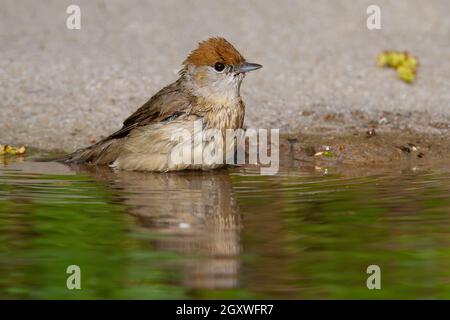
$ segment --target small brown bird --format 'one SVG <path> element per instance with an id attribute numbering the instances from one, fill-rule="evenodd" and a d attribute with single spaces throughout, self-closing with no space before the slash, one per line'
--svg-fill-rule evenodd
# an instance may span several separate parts
<path id="1" fill-rule="evenodd" d="M 97 165 L 108 165 L 115 168 L 125 170 L 154 171 L 172 171 L 188 169 L 211 169 L 223 166 L 223 164 L 188 161 L 186 162 L 174 161 L 172 155 L 182 144 L 173 137 L 179 133 L 186 132 L 195 135 L 194 124 L 201 120 L 203 128 L 219 129 L 223 137 L 226 129 L 237 129 L 242 128 L 244 119 L 245 107 L 240 95 L 240 86 L 246 72 L 259 69 L 261 65 L 247 62 L 241 54 L 225 39 L 217 37 L 199 43 L 198 48 L 192 51 L 184 61 L 178 80 L 162 89 L 152 97 L 140 108 L 123 122 L 123 127 L 106 138 L 93 145 L 75 152 L 59 160 L 66 163 L 83 163 Z"/>

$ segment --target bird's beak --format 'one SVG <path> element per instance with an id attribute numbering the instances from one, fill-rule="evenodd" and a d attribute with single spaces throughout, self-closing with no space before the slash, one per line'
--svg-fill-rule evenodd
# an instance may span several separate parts
<path id="1" fill-rule="evenodd" d="M 262 68 L 262 65 L 254 63 L 251 63 L 245 62 L 243 63 L 235 66 L 233 70 L 236 73 L 244 73 L 256 70 Z"/>

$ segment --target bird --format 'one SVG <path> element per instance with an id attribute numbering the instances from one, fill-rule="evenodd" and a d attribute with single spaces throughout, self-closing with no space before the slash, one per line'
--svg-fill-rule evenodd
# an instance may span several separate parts
<path id="1" fill-rule="evenodd" d="M 224 138 L 226 129 L 243 129 L 245 106 L 240 94 L 241 83 L 247 73 L 262 68 L 260 64 L 247 62 L 235 47 L 223 37 L 212 37 L 199 43 L 196 49 L 190 52 L 182 64 L 178 79 L 160 90 L 125 120 L 122 127 L 107 137 L 88 147 L 78 150 L 57 160 L 67 164 L 106 165 L 118 170 L 164 172 L 194 169 L 201 170 L 215 169 L 226 166 L 225 163 L 206 161 L 175 161 L 173 154 L 182 150 L 185 145 L 172 137 L 177 134 L 185 133 L 194 135 L 199 133 L 193 129 L 195 123 L 201 123 L 202 129 L 217 129 Z M 208 143 L 215 143 L 213 138 Z M 189 155 L 189 159 L 192 160 L 193 156 Z M 192 142 L 192 138 L 186 141 Z"/>

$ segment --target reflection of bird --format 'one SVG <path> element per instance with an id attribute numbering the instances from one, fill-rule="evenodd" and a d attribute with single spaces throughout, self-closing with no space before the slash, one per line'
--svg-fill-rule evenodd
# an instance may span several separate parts
<path id="1" fill-rule="evenodd" d="M 206 41 L 200 43 L 197 49 L 191 52 L 184 62 L 179 79 L 161 90 L 133 114 L 124 121 L 122 128 L 99 142 L 91 146 L 64 157 L 61 161 L 72 163 L 108 164 L 122 170 L 171 171 L 189 169 L 208 169 L 219 167 L 216 161 L 214 164 L 200 163 L 173 161 L 171 156 L 181 142 L 173 139 L 174 134 L 194 133 L 194 121 L 203 120 L 202 126 L 206 128 L 219 129 L 223 136 L 225 129 L 235 129 L 242 128 L 244 119 L 245 107 L 240 95 L 240 86 L 246 72 L 261 68 L 261 65 L 247 62 L 243 57 L 229 42 L 222 38 L 211 38 Z"/>
<path id="2" fill-rule="evenodd" d="M 140 231 L 160 232 L 167 235 L 155 240 L 155 247 L 159 250 L 174 250 L 190 257 L 183 261 L 181 267 L 185 284 L 196 288 L 227 288 L 236 286 L 239 266 L 241 220 L 237 202 L 233 190 L 228 172 L 199 172 L 161 173 L 118 171 L 114 172 L 106 166 L 84 166 L 70 165 L 76 171 L 86 172 L 95 179 L 120 190 L 120 201 L 126 205 L 129 213 L 137 218 Z"/>

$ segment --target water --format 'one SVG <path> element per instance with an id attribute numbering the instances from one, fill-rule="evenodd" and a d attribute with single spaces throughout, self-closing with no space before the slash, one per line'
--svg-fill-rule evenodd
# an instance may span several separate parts
<path id="1" fill-rule="evenodd" d="M 275 176 L 260 176 L 258 171 L 250 168 L 200 173 L 187 172 L 162 174 L 123 172 L 114 173 L 106 168 L 70 168 L 56 163 L 38 163 L 11 158 L 8 163 L 0 164 L 0 298 L 61 299 L 111 298 L 116 299 L 237 298 L 450 298 L 450 174 L 446 171 L 395 170 L 356 177 L 345 173 L 328 173 L 287 168 Z M 368 290 L 366 286 L 366 268 L 373 263 L 381 267 L 381 290 Z M 77 264 L 81 269 L 81 290 L 67 290 L 66 285 L 66 267 Z"/>

